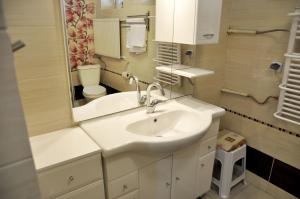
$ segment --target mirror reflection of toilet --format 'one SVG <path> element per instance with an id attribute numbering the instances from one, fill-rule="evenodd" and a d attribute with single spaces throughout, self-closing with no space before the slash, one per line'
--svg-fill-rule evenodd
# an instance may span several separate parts
<path id="1" fill-rule="evenodd" d="M 83 66 L 78 66 L 79 78 L 81 83 L 84 88 L 83 89 L 83 95 L 86 99 L 88 103 L 89 102 L 93 100 L 106 95 L 106 88 L 102 86 L 99 85 L 100 79 L 100 65 L 85 65 Z"/>

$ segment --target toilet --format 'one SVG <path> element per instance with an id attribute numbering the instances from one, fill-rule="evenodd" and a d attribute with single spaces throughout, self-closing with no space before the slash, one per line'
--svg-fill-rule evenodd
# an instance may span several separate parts
<path id="1" fill-rule="evenodd" d="M 84 88 L 83 89 L 83 95 L 86 99 L 88 103 L 89 102 L 93 100 L 106 95 L 106 88 L 102 86 L 99 85 L 100 79 L 100 65 L 84 65 L 82 66 L 78 66 L 79 76 L 80 81 Z"/>

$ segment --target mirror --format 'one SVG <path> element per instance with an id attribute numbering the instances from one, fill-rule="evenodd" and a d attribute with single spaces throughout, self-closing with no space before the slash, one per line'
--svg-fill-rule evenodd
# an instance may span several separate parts
<path id="1" fill-rule="evenodd" d="M 144 95 L 148 85 L 156 81 L 157 73 L 156 66 L 165 62 L 158 62 L 156 58 L 159 46 L 155 39 L 155 20 L 156 0 L 62 0 L 62 18 L 64 26 L 65 45 L 70 81 L 70 87 L 72 95 L 73 112 L 74 120 L 79 121 L 88 119 L 134 108 L 145 105 L 140 99 Z M 168 51 L 169 60 L 173 61 L 174 51 L 172 42 L 166 45 L 162 43 L 160 48 Z M 171 84 L 163 84 L 166 94 L 165 99 L 169 99 L 171 95 Z M 143 92 L 139 95 L 137 91 L 137 83 Z M 161 78 L 172 78 L 171 76 L 165 77 L 161 74 Z M 169 24 L 168 28 L 172 30 L 173 25 Z"/>

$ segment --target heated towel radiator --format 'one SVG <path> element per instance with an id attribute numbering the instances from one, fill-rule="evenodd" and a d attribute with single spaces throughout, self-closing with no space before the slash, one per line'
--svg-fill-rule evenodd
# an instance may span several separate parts
<path id="1" fill-rule="evenodd" d="M 181 63 L 181 48 L 180 44 L 161 42 L 157 42 L 156 57 L 154 60 L 157 64 L 157 66 L 173 66 Z M 181 83 L 181 77 L 172 73 L 159 71 L 157 70 L 156 78 L 155 76 L 153 80 L 170 85 L 180 85 Z"/>
<path id="2" fill-rule="evenodd" d="M 293 19 L 288 46 L 288 50 L 285 56 L 286 56 L 284 73 L 282 83 L 279 87 L 280 89 L 280 95 L 278 107 L 277 111 L 274 116 L 281 119 L 295 124 L 300 125 L 300 8 L 296 8 L 295 12 L 289 14 Z"/>

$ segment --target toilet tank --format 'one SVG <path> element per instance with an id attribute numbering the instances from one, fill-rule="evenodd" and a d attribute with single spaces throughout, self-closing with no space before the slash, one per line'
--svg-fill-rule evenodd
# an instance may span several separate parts
<path id="1" fill-rule="evenodd" d="M 95 85 L 99 85 L 100 79 L 100 65 L 85 65 L 83 66 L 78 66 L 78 68 L 79 78 L 81 83 L 84 87 L 89 86 Z"/>

